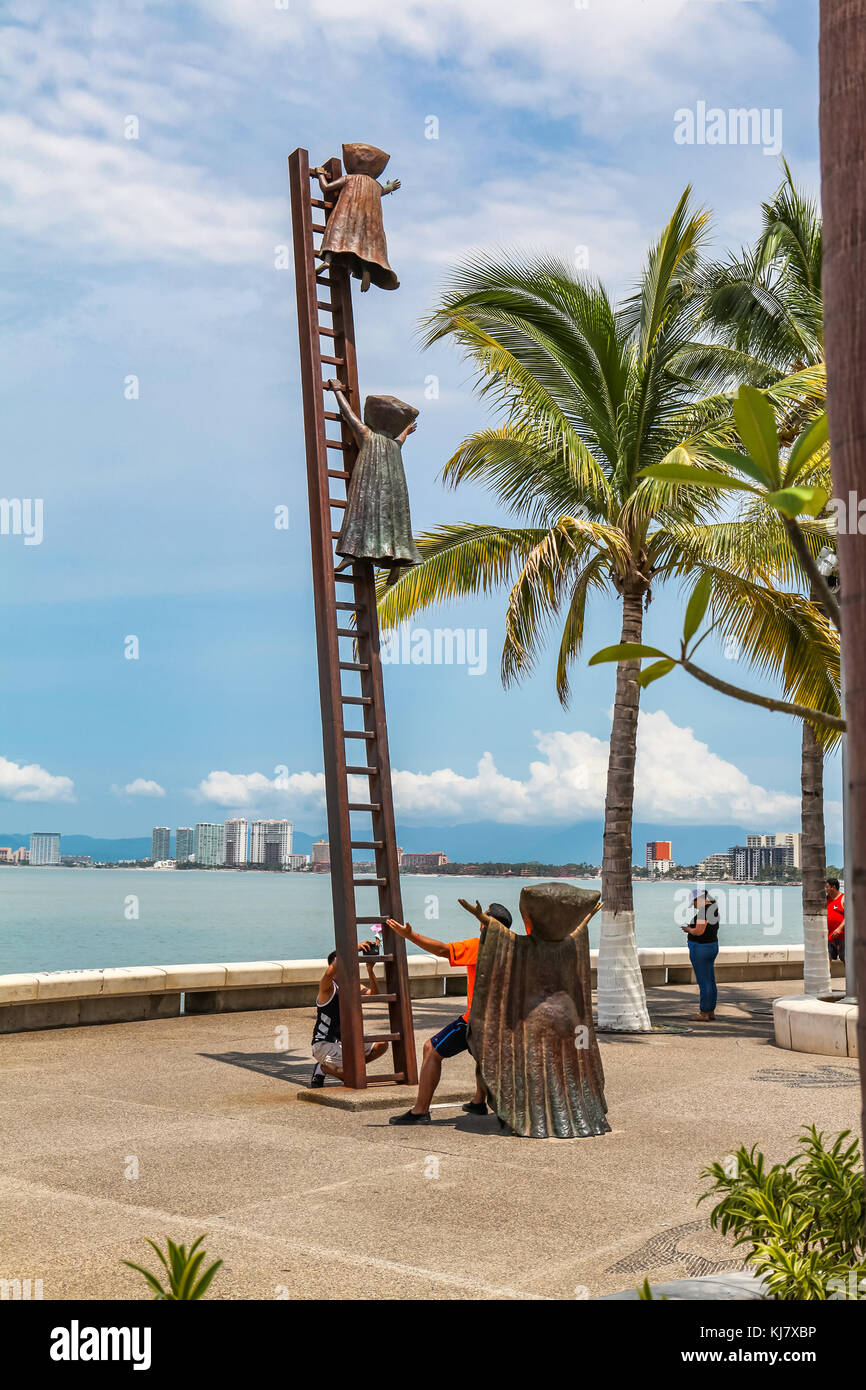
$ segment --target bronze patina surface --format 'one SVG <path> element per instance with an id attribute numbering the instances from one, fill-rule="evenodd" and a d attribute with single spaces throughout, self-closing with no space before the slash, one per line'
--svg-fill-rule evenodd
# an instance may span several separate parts
<path id="1" fill-rule="evenodd" d="M 379 567 L 395 570 L 420 563 L 421 557 L 413 538 L 408 492 L 402 460 L 402 445 L 415 428 L 416 408 L 392 396 L 370 396 L 366 399 L 363 422 L 355 415 L 336 382 L 330 382 L 341 413 L 351 428 L 359 447 L 349 486 L 343 522 L 335 549 L 344 562 L 368 561 Z"/>
<path id="2" fill-rule="evenodd" d="M 518 1135 L 536 1138 L 573 1138 L 608 1133 L 603 1071 L 592 1016 L 588 921 L 599 902 L 599 893 L 563 883 L 546 883 L 522 889 L 519 907 L 529 934 L 522 937 L 488 917 L 482 931 L 469 1025 L 469 1045 L 488 1091 L 488 1099 L 500 1119 Z"/>
<path id="3" fill-rule="evenodd" d="M 372 283 L 387 291 L 399 288 L 399 280 L 389 265 L 381 202 L 383 196 L 394 191 L 400 186 L 397 179 L 383 186 L 378 183 L 378 176 L 388 164 L 389 155 L 376 147 L 361 143 L 343 144 L 344 176 L 330 182 L 322 171 L 318 171 L 320 186 L 325 198 L 336 197 L 336 204 L 328 220 L 319 255 L 326 264 L 344 266 L 353 277 L 362 279 L 362 291 Z"/>

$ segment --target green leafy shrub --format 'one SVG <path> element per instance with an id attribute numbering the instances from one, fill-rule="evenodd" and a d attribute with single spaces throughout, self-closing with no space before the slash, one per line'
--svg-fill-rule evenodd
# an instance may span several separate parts
<path id="1" fill-rule="evenodd" d="M 130 1261 L 121 1262 L 143 1276 L 154 1293 L 154 1301 L 198 1300 L 202 1298 L 222 1264 L 223 1260 L 217 1260 L 199 1275 L 200 1268 L 206 1257 L 206 1251 L 197 1249 L 205 1238 L 202 1234 L 193 1243 L 189 1249 L 184 1245 L 177 1245 L 170 1238 L 166 1238 L 167 1256 L 153 1240 L 147 1240 L 159 1259 L 168 1277 L 167 1284 L 163 1286 L 158 1275 Z"/>
<path id="2" fill-rule="evenodd" d="M 866 1296 L 866 1286 L 859 1283 L 866 1278 L 866 1236 L 864 1232 L 864 1179 L 858 1143 L 846 1129 L 831 1143 L 813 1126 L 804 1128 L 797 1153 L 783 1163 L 768 1166 L 763 1153 L 741 1147 L 726 1164 L 712 1163 L 700 1176 L 712 1179 L 712 1186 L 698 1201 L 721 1196 L 711 1213 L 711 1226 L 733 1236 L 735 1245 L 748 1247 L 746 1258 L 750 1268 L 764 1279 L 770 1297 L 777 1300 L 821 1300 Z"/>

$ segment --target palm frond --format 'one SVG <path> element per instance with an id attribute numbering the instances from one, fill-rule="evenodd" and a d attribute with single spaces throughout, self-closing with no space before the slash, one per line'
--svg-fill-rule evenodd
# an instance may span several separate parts
<path id="1" fill-rule="evenodd" d="M 516 566 L 542 542 L 547 534 L 546 528 L 518 528 L 466 524 L 441 527 L 416 539 L 424 562 L 406 570 L 391 584 L 385 574 L 378 582 L 378 614 L 383 631 L 392 628 L 434 603 L 465 596 L 490 593 L 509 580 Z"/>

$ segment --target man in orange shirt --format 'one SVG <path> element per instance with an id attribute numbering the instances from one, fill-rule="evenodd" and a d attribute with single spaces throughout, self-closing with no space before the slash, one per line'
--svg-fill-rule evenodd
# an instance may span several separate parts
<path id="1" fill-rule="evenodd" d="M 402 924 L 388 918 L 388 926 L 399 935 L 431 954 L 447 959 L 451 965 L 467 967 L 467 1008 L 463 1015 L 449 1023 L 425 1043 L 416 1102 L 410 1110 L 400 1115 L 391 1117 L 389 1123 L 395 1125 L 430 1124 L 430 1105 L 441 1076 L 442 1059 L 457 1055 L 468 1048 L 468 1023 L 474 985 L 480 937 L 448 943 L 424 937 L 413 931 L 409 923 Z M 488 918 L 494 918 L 507 927 L 511 926 L 512 918 L 508 908 L 494 902 L 478 919 L 482 928 Z M 477 1078 L 474 1098 L 462 1108 L 473 1116 L 488 1114 L 481 1080 Z M 461 904 L 475 915 L 476 911 L 461 899 Z"/>

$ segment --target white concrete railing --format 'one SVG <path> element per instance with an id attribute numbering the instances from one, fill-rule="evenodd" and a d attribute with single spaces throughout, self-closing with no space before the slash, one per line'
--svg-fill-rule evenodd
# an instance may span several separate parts
<path id="1" fill-rule="evenodd" d="M 326 965 L 325 959 L 294 960 L 105 968 L 100 970 L 65 970 L 0 975 L 0 1034 L 64 1027 L 176 1017 L 182 1013 L 197 1014 L 301 1007 L 314 1004 L 319 979 Z M 820 1046 L 817 1034 L 799 994 L 776 1011 L 776 1034 L 779 1045 L 840 1055 L 854 1055 L 854 1018 L 848 1009 L 825 1004 Z M 715 965 L 719 982 L 803 979 L 803 946 L 778 944 L 770 946 L 720 947 Z M 416 999 L 466 994 L 466 971 L 436 957 L 409 955 L 408 964 L 411 996 Z M 643 979 L 650 986 L 694 982 L 687 947 L 638 949 Z M 598 951 L 591 951 L 592 982 L 595 986 Z M 843 975 L 841 962 L 832 962 L 831 974 Z"/>
<path id="2" fill-rule="evenodd" d="M 0 1006 L 88 998 L 100 998 L 256 988 L 261 989 L 317 984 L 327 962 L 323 959 L 123 967 L 39 972 L 0 975 Z M 803 945 L 778 945 L 763 947 L 720 947 L 716 963 L 716 978 L 758 979 L 783 977 L 794 978 L 802 974 Z M 640 948 L 638 954 L 642 973 L 648 984 L 679 983 L 692 976 L 688 947 L 669 948 Z M 465 967 L 453 967 L 439 957 L 409 955 L 408 964 L 411 981 L 442 979 L 465 980 Z M 590 951 L 593 976 L 596 970 L 598 950 Z"/>

